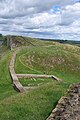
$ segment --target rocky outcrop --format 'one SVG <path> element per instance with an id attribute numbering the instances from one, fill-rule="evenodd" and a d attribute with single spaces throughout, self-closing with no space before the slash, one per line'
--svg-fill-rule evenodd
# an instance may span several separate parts
<path id="1" fill-rule="evenodd" d="M 58 102 L 57 106 L 56 107 L 52 112 L 51 115 L 46 119 L 49 120 L 80 120 L 80 84 L 75 84 L 71 85 L 65 96 L 61 97 L 61 98 Z"/>

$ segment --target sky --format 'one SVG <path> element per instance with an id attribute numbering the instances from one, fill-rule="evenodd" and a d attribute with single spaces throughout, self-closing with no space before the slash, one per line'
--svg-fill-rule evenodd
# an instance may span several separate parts
<path id="1" fill-rule="evenodd" d="M 7 34 L 16 35 L 20 35 L 27 36 L 35 38 L 55 39 L 73 40 L 80 40 L 80 1 L 78 0 L 0 0 L 0 33 L 2 33 L 4 35 L 9 35 Z"/>

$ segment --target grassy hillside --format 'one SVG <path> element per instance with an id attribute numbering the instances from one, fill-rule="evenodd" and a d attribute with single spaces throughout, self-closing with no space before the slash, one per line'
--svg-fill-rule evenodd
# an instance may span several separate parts
<path id="1" fill-rule="evenodd" d="M 27 42 L 27 46 L 30 46 L 23 49 L 17 54 L 17 58 L 15 62 L 15 69 L 16 73 L 27 73 L 46 74 L 53 74 L 57 76 L 63 80 L 63 82 L 62 83 L 58 83 L 55 81 L 51 79 L 20 79 L 21 83 L 28 86 L 28 85 L 35 86 L 39 84 L 40 84 L 39 87 L 29 91 L 30 92 L 22 93 L 18 93 L 13 89 L 9 72 L 9 65 L 10 59 L 12 55 L 13 51 L 11 53 L 6 47 L 6 52 L 4 52 L 2 57 L 0 61 L 0 120 L 45 120 L 49 115 L 51 111 L 55 106 L 60 98 L 66 91 L 71 83 L 78 82 L 80 82 L 80 48 L 75 46 L 69 45 L 64 45 L 54 42 L 48 42 L 31 39 L 29 37 L 29 42 L 32 44 L 28 44 Z M 28 41 L 28 40 L 26 37 L 25 39 Z M 17 39 L 18 35 L 16 38 Z M 36 45 L 31 45 L 34 44 Z"/>
<path id="2" fill-rule="evenodd" d="M 10 52 L 6 46 L 0 46 L 0 57 L 1 55 L 0 62 L 0 100 L 6 99 L 7 98 L 12 95 L 16 93 L 17 92 L 13 89 L 10 76 L 9 71 L 9 64 L 12 52 L 11 54 Z"/>
<path id="3" fill-rule="evenodd" d="M 49 44 L 47 45 L 51 44 L 50 45 L 54 42 L 45 41 L 45 42 L 41 40 L 36 39 L 28 37 L 18 36 L 14 36 L 8 35 L 3 38 L 6 40 L 4 40 L 6 44 L 8 43 L 6 43 L 7 39 L 11 39 L 13 44 L 15 44 L 17 47 L 22 46 L 43 46 Z"/>
<path id="4" fill-rule="evenodd" d="M 44 85 L 44 86 L 37 88 L 39 89 L 34 89 L 34 90 L 27 93 L 21 94 L 16 95 L 18 96 L 13 96 L 7 99 L 2 101 L 1 103 L 0 101 L 0 119 L 3 120 L 18 120 L 16 119 L 21 120 L 45 120 L 49 115 L 49 114 L 53 108 L 56 104 L 60 97 L 64 94 L 65 90 L 66 87 L 67 89 L 67 85 L 61 85 L 54 83 L 52 84 Z"/>
<path id="5" fill-rule="evenodd" d="M 55 44 L 56 45 L 45 47 L 35 47 L 29 48 L 31 47 L 21 50 L 17 56 L 16 62 L 15 65 L 15 69 L 16 73 L 23 73 L 27 74 L 25 73 L 31 74 L 29 73 L 42 74 L 51 74 L 51 75 L 53 74 L 64 80 L 66 82 L 70 82 L 68 83 L 75 82 L 79 82 L 80 78 L 80 48 L 78 47 L 69 45 Z M 23 79 L 25 80 L 22 79 L 23 85 L 25 81 L 27 82 L 27 80 Z"/>

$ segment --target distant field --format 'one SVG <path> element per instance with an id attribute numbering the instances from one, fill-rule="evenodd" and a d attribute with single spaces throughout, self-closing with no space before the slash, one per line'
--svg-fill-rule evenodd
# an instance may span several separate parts
<path id="1" fill-rule="evenodd" d="M 27 42 L 26 43 L 26 48 L 21 49 L 17 55 L 17 57 L 15 63 L 15 69 L 16 73 L 41 74 L 51 74 L 55 75 L 64 81 L 60 83 L 59 83 L 55 81 L 52 79 L 39 79 L 41 78 L 35 79 L 19 79 L 22 84 L 22 85 L 27 86 L 38 86 L 38 87 L 28 92 L 22 93 L 21 94 L 16 92 L 13 88 L 10 75 L 9 72 L 9 64 L 12 54 L 15 50 L 11 51 L 8 50 L 6 46 L 2 47 L 0 50 L 0 51 L 4 48 L 5 48 L 1 55 L 0 66 L 0 120 L 46 120 L 47 116 L 48 117 L 52 110 L 56 105 L 61 96 L 65 93 L 71 83 L 76 83 L 80 82 L 80 47 L 69 45 L 62 44 L 54 42 L 49 42 L 41 41 L 33 39 L 28 38 L 30 39 L 25 38 Z M 20 38 L 22 39 L 16 37 L 16 38 L 20 44 L 19 45 L 23 43 L 19 42 L 24 38 Z"/>
<path id="2" fill-rule="evenodd" d="M 64 44 L 69 44 L 73 45 L 78 46 L 80 47 L 80 41 L 74 40 L 76 41 L 72 40 L 65 40 L 53 39 L 40 39 L 44 41 L 49 41 L 58 42 Z"/>

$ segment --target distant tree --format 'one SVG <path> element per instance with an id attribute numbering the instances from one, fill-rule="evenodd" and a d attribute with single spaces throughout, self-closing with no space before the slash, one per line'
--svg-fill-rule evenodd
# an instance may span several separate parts
<path id="1" fill-rule="evenodd" d="M 2 37 L 2 34 L 0 34 L 0 37 Z"/>

